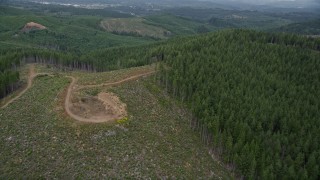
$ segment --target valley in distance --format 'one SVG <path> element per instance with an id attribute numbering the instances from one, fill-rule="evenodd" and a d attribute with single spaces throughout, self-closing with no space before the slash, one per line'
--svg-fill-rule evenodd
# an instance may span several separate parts
<path id="1" fill-rule="evenodd" d="M 50 1 L 30 0 L 0 0 L 0 179 L 189 179 L 320 179 L 320 2 L 311 0 L 282 1 L 274 0 L 264 0 L 257 2 L 246 0 L 166 0 L 162 1 L 148 0 L 54 0 Z"/>

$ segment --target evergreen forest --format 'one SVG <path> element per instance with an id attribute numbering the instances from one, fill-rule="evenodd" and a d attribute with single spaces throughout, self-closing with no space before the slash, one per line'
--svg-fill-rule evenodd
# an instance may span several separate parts
<path id="1" fill-rule="evenodd" d="M 64 71 L 76 70 L 89 73 L 105 72 L 154 64 L 157 70 L 152 81 L 179 104 L 187 109 L 192 115 L 190 126 L 200 137 L 202 141 L 236 178 L 249 179 L 320 179 L 320 58 L 319 19 L 305 22 L 295 21 L 291 19 L 282 19 L 278 16 L 274 17 L 267 13 L 260 13 L 252 11 L 237 11 L 216 9 L 213 14 L 211 9 L 198 13 L 200 9 L 192 10 L 188 15 L 188 8 L 166 10 L 164 14 L 153 14 L 143 18 L 146 24 L 166 29 L 173 35 L 166 39 L 157 39 L 129 34 L 118 34 L 106 32 L 99 27 L 99 23 L 102 19 L 113 18 L 130 18 L 134 15 L 115 11 L 79 9 L 73 7 L 47 6 L 38 4 L 33 12 L 0 5 L 2 23 L 0 27 L 0 100 L 24 86 L 20 76 L 21 67 L 30 63 L 43 64 Z M 48 30 L 25 33 L 19 30 L 29 19 L 34 19 L 43 24 L 48 24 Z M 250 16 L 249 21 L 245 21 L 241 17 Z M 44 16 L 43 11 L 49 12 L 49 16 Z M 260 24 L 262 17 L 267 24 Z M 234 13 L 239 13 L 236 18 L 232 19 Z M 21 19 L 19 15 L 28 13 Z M 65 16 L 62 11 L 69 12 Z"/>

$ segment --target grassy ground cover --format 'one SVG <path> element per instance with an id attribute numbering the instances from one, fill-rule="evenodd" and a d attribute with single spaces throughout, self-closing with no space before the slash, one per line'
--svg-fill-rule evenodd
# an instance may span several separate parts
<path id="1" fill-rule="evenodd" d="M 136 80 L 108 90 L 116 93 L 127 106 L 128 114 L 128 119 L 124 119 L 113 124 L 89 124 L 76 122 L 65 115 L 62 105 L 65 90 L 69 83 L 69 79 L 62 73 L 53 77 L 45 76 L 36 78 L 33 87 L 20 98 L 5 109 L 0 109 L 0 148 L 0 178 L 26 177 L 31 178 L 41 177 L 48 178 L 101 178 L 105 177 L 114 178 L 202 178 L 207 179 L 230 178 L 229 174 L 216 162 L 211 158 L 206 147 L 202 144 L 198 135 L 189 128 L 189 116 L 187 112 L 178 106 L 155 85 L 152 77 L 145 79 Z M 115 71 L 104 77 L 115 77 L 121 73 Z M 84 78 L 80 83 L 87 83 L 89 79 Z M 44 67 L 37 71 L 45 71 Z"/>

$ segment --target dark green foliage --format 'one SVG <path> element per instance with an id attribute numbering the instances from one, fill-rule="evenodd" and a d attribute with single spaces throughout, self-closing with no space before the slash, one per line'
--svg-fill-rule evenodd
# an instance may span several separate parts
<path id="1" fill-rule="evenodd" d="M 26 15 L 31 14 L 31 13 L 24 10 L 23 10 L 16 8 L 5 6 L 4 5 L 0 3 L 0 15 Z"/>
<path id="2" fill-rule="evenodd" d="M 221 154 L 225 161 L 235 166 L 237 171 L 247 178 L 278 179 L 319 179 L 320 145 L 320 124 L 319 119 L 320 95 L 320 53 L 313 50 L 319 50 L 320 41 L 291 35 L 271 34 L 260 33 L 252 31 L 234 30 L 183 39 L 177 39 L 159 47 L 155 52 L 164 54 L 164 64 L 159 67 L 161 71 L 160 80 L 166 89 L 183 102 L 187 103 L 193 112 L 195 119 L 193 126 L 200 131 L 205 142 L 209 141 L 213 143 L 216 153 Z"/>
<path id="3" fill-rule="evenodd" d="M 197 28 L 197 32 L 200 33 L 205 33 L 210 32 L 210 28 L 209 30 L 206 26 L 202 25 L 201 25 Z"/>
<path id="4" fill-rule="evenodd" d="M 150 52 L 150 48 L 155 46 L 157 45 L 142 45 L 144 46 L 129 47 L 125 47 L 105 49 L 97 50 L 83 56 L 81 58 L 82 61 L 87 62 L 93 65 L 95 69 L 95 71 L 106 71 L 119 69 L 124 68 L 132 67 L 141 66 L 152 63 L 158 61 L 158 57 L 152 57 L 151 53 Z"/>
<path id="5" fill-rule="evenodd" d="M 7 54 L 1 55 L 0 53 L 0 99 L 4 97 L 8 94 L 15 90 L 18 86 L 17 81 L 18 83 L 19 78 L 19 74 L 16 70 L 20 63 L 19 59 L 16 54 Z"/>
<path id="6" fill-rule="evenodd" d="M 222 19 L 217 18 L 213 17 L 209 20 L 209 24 L 210 24 L 217 27 L 227 27 L 232 28 L 230 27 L 234 27 L 236 26 L 231 23 Z"/>
<path id="7" fill-rule="evenodd" d="M 160 74 L 157 78 L 172 95 L 188 105 L 192 111 L 194 116 L 193 127 L 201 132 L 201 136 L 204 142 L 210 142 L 213 146 L 216 153 L 220 155 L 224 161 L 228 163 L 247 178 L 276 179 L 319 179 L 320 145 L 319 139 L 320 125 L 319 118 L 320 101 L 319 97 L 320 91 L 320 40 L 293 35 L 281 34 L 268 34 L 259 32 L 239 30 L 232 30 L 184 38 L 176 38 L 160 44 L 149 45 L 140 45 L 150 41 L 149 39 L 138 39 L 138 37 L 125 37 L 101 32 L 97 26 L 100 21 L 100 17 L 78 17 L 60 16 L 43 17 L 31 15 L 22 17 L 14 16 L 0 17 L 5 22 L 0 25 L 1 34 L 0 51 L 0 99 L 15 90 L 19 81 L 19 75 L 15 69 L 21 64 L 34 62 L 52 64 L 62 69 L 78 69 L 86 71 L 105 71 L 143 65 L 164 60 L 159 66 Z M 187 19 L 168 15 L 146 17 L 152 24 L 165 27 L 176 35 L 182 35 L 207 32 L 206 27 L 213 28 Z M 25 33 L 18 32 L 22 26 L 31 19 L 47 26 L 50 30 Z M 228 22 L 238 27 L 254 27 L 260 24 L 243 24 L 245 16 L 241 14 L 236 16 L 230 16 Z M 218 27 L 229 26 L 219 19 L 211 19 L 211 23 Z M 139 44 L 140 46 L 100 49 L 124 44 Z M 251 22 L 258 22 L 260 19 L 251 19 Z M 22 12 L 17 10 L 13 14 L 18 15 Z M 12 37 L 17 33 L 18 37 Z"/>
<path id="8" fill-rule="evenodd" d="M 65 14 L 46 13 L 36 14 L 35 12 L 24 9 L 17 9 L 4 6 L 0 6 L 1 13 L 0 20 L 0 47 L 2 50 L 2 44 L 22 47 L 29 47 L 56 50 L 81 54 L 98 49 L 126 45 L 139 45 L 154 41 L 153 39 L 149 38 L 133 37 L 116 35 L 106 32 L 100 28 L 100 22 L 105 17 L 86 15 L 79 15 L 75 16 L 67 13 Z M 30 31 L 24 32 L 22 30 L 25 24 L 31 22 L 36 22 L 48 28 L 46 30 L 38 31 Z"/>
<path id="9" fill-rule="evenodd" d="M 0 6 L 0 63 L 0 99 L 16 89 L 19 85 L 19 75 L 16 68 L 22 63 L 41 63 L 52 64 L 60 68 L 67 69 L 78 69 L 88 71 L 93 71 L 114 69 L 118 69 L 122 67 L 129 67 L 133 66 L 144 65 L 145 60 L 131 60 L 117 65 L 118 61 L 105 61 L 107 62 L 96 61 L 86 54 L 97 49 L 124 45 L 139 45 L 154 41 L 154 39 L 148 38 L 121 36 L 105 32 L 99 29 L 99 24 L 103 17 L 100 16 L 121 17 L 128 17 L 128 15 L 105 10 L 96 10 L 80 9 L 71 7 L 32 5 L 24 4 L 24 8 L 19 9 L 6 6 Z M 34 29 L 26 31 L 21 30 L 27 22 L 35 22 L 44 25 L 48 29 L 39 31 Z M 28 11 L 29 7 L 33 11 Z M 99 56 L 98 53 L 95 57 Z M 75 14 L 79 16 L 73 16 Z"/>
<path id="10" fill-rule="evenodd" d="M 300 34 L 309 35 L 320 35 L 320 19 L 311 21 L 305 22 L 303 22 L 295 23 L 284 26 L 283 26 L 279 28 L 274 29 L 273 31 L 278 32 L 284 32 Z"/>
<path id="11" fill-rule="evenodd" d="M 99 16 L 104 17 L 123 18 L 131 17 L 133 16 L 128 13 L 122 13 L 118 11 L 110 9 L 104 8 L 106 9 L 91 9 L 79 7 L 61 5 L 53 4 L 43 4 L 32 2 L 27 2 L 19 1 L 21 2 L 15 1 L 17 2 L 11 2 L 9 5 L 13 6 L 22 7 L 25 9 L 31 10 L 32 12 L 37 14 L 41 14 L 46 13 L 44 14 L 66 15 L 80 15 Z M 25 10 L 21 10 L 17 8 L 13 8 L 6 6 L 1 6 L 1 2 L 0 5 L 0 14 L 11 15 L 26 15 Z M 31 14 L 32 13 L 28 13 L 26 14 Z"/>
<path id="12" fill-rule="evenodd" d="M 121 13 L 117 11 L 106 9 L 95 9 L 79 8 L 71 6 L 55 5 L 42 5 L 36 4 L 38 5 L 33 4 L 31 8 L 38 8 L 39 13 L 40 12 L 43 12 L 61 14 L 65 14 L 67 13 L 73 15 L 81 15 L 100 16 L 105 17 L 122 18 L 133 17 L 129 14 L 123 13 Z"/>
<path id="13" fill-rule="evenodd" d="M 0 71 L 1 75 L 0 84 L 0 99 L 16 89 L 16 84 L 19 80 L 19 75 L 16 68 L 21 64 L 32 63 L 51 64 L 58 68 L 68 70 L 74 70 L 74 69 L 91 72 L 115 70 L 125 68 L 141 66 L 158 61 L 159 57 L 152 57 L 150 53 L 146 53 L 149 49 L 156 45 L 147 46 L 125 47 L 97 50 L 87 54 L 81 55 L 77 55 L 73 53 L 64 53 L 57 51 L 37 49 L 7 49 L 7 53 L 0 54 Z"/>
<path id="14" fill-rule="evenodd" d="M 198 27 L 204 25 L 204 23 L 199 22 L 191 20 L 191 19 L 184 18 L 168 14 L 163 14 L 161 15 L 154 15 L 145 17 L 146 20 L 149 20 L 145 23 L 155 26 L 159 26 L 164 28 L 168 30 L 174 35 L 185 35 L 194 34 L 198 33 Z M 207 27 L 210 31 L 215 30 L 215 28 L 211 26 L 207 26 Z"/>
<path id="15" fill-rule="evenodd" d="M 257 11 L 250 11 L 246 10 L 242 11 L 238 10 L 230 10 L 215 8 L 216 9 L 195 8 L 185 7 L 183 8 L 174 8 L 166 10 L 165 11 L 171 14 L 194 20 L 200 22 L 207 22 L 211 25 L 217 28 L 228 28 L 232 27 L 265 30 L 282 26 L 296 20 L 299 16 L 305 18 L 309 18 L 307 19 L 318 17 L 312 14 L 294 13 L 293 14 L 287 13 L 272 13 Z"/>
<path id="16" fill-rule="evenodd" d="M 151 36 L 146 35 L 142 35 L 137 32 L 131 32 L 119 31 L 121 32 L 117 31 L 112 31 L 113 34 L 124 36 L 130 36 L 139 37 L 147 39 L 160 40 L 162 39 L 160 38 L 159 38 Z"/>
<path id="17" fill-rule="evenodd" d="M 0 72 L 0 99 L 4 97 L 8 94 L 15 90 L 17 88 L 17 84 L 16 84 L 19 79 L 19 73 L 15 71 L 3 71 L 5 72 Z"/>

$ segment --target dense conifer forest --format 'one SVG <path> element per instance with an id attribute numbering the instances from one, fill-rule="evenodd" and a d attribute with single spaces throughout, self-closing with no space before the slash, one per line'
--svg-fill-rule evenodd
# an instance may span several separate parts
<path id="1" fill-rule="evenodd" d="M 246 178 L 253 179 L 319 179 L 320 174 L 318 161 L 320 163 L 319 138 L 320 124 L 319 120 L 320 66 L 319 41 L 290 35 L 281 35 L 258 33 L 253 31 L 236 30 L 215 33 L 184 40 L 177 40 L 159 48 L 158 52 L 164 54 L 164 60 L 160 67 L 161 72 L 160 81 L 164 88 L 180 101 L 186 103 L 193 113 L 195 119 L 191 123 L 194 128 L 200 131 L 203 141 L 211 145 L 215 152 L 223 157 L 224 161 Z"/>
<path id="2" fill-rule="evenodd" d="M 202 140 L 227 167 L 241 178 L 250 179 L 320 179 L 320 70 L 320 38 L 305 35 L 319 33 L 319 20 L 282 26 L 270 29 L 269 32 L 290 32 L 294 26 L 294 32 L 305 36 L 281 33 L 270 33 L 238 29 L 221 30 L 214 32 L 208 31 L 227 28 L 252 27 L 251 23 L 260 22 L 259 18 L 252 16 L 251 22 L 244 25 L 236 23 L 252 12 L 242 12 L 236 19 L 228 20 L 213 16 L 209 18 L 200 16 L 196 23 L 185 17 L 185 10 L 176 11 L 181 17 L 171 15 L 151 16 L 147 18 L 150 24 L 164 27 L 177 35 L 191 35 L 189 36 L 177 36 L 167 40 L 123 36 L 104 33 L 97 24 L 105 17 L 133 17 L 127 14 L 103 11 L 85 10 L 80 11 L 76 8 L 65 7 L 64 11 L 77 15 L 89 15 L 84 19 L 64 16 L 60 6 L 46 6 L 35 13 L 52 12 L 51 18 L 36 16 L 38 20 L 49 24 L 49 30 L 21 33 L 17 24 L 10 25 L 11 19 L 18 22 L 19 16 L 15 17 L 12 12 L 19 15 L 26 13 L 21 10 L 1 7 L 3 14 L 9 17 L 0 29 L 7 41 L 0 42 L 0 100 L 22 86 L 18 68 L 28 63 L 46 64 L 64 70 L 79 70 L 89 72 L 102 72 L 156 63 L 157 71 L 154 79 L 159 86 L 192 112 L 191 127 L 200 134 Z M 68 30 L 71 25 L 82 34 L 78 36 Z M 259 24 L 254 24 L 255 29 L 259 29 Z M 62 27 L 66 32 L 57 31 Z M 309 29 L 302 28 L 307 24 Z M 27 19 L 18 23 L 23 24 Z M 192 13 L 197 14 L 198 10 Z"/>
<path id="3" fill-rule="evenodd" d="M 19 78 L 16 69 L 20 64 L 34 62 L 51 64 L 61 68 L 78 69 L 88 71 L 106 71 L 128 67 L 139 66 L 160 61 L 158 80 L 168 92 L 185 104 L 192 110 L 194 117 L 192 127 L 200 131 L 203 141 L 211 145 L 215 152 L 220 155 L 227 164 L 237 172 L 247 178 L 277 179 L 281 178 L 318 179 L 320 174 L 318 162 L 320 161 L 319 142 L 319 136 L 320 126 L 319 121 L 320 65 L 320 40 L 293 35 L 260 33 L 246 30 L 226 30 L 192 37 L 171 39 L 167 42 L 146 46 L 115 48 L 103 50 L 98 50 L 82 56 L 39 50 L 17 51 L 1 54 L 1 75 L 0 84 L 2 97 L 14 90 Z"/>
<path id="4" fill-rule="evenodd" d="M 19 87 L 19 73 L 17 70 L 19 66 L 28 63 L 37 63 L 50 65 L 65 70 L 80 70 L 90 72 L 97 72 L 115 70 L 125 68 L 141 66 L 157 61 L 157 57 L 150 57 L 144 53 L 147 51 L 141 51 L 151 47 L 149 46 L 138 46 L 140 47 L 122 48 L 118 48 L 99 50 L 87 54 L 79 55 L 72 53 L 65 53 L 56 51 L 33 49 L 12 49 L 2 53 L 0 56 L 0 98 L 4 97 Z"/>
<path id="5" fill-rule="evenodd" d="M 4 55 L 0 56 L 0 99 L 4 97 L 8 94 L 13 91 L 17 88 L 17 83 L 19 80 L 19 74 L 15 69 L 18 65 L 19 67 L 19 58 L 18 58 L 14 55 L 10 55 Z"/>

